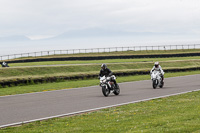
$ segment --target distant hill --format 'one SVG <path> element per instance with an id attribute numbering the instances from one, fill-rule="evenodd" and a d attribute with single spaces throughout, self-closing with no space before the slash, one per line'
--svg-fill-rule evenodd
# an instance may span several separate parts
<path id="1" fill-rule="evenodd" d="M 19 41 L 29 41 L 31 40 L 27 37 L 22 35 L 16 35 L 12 36 L 0 37 L 0 42 L 11 42 L 16 41 L 14 42 Z"/>
<path id="2" fill-rule="evenodd" d="M 77 30 L 69 31 L 59 35 L 52 38 L 50 39 L 62 39 L 73 38 L 90 37 L 110 37 L 117 36 L 115 37 L 120 36 L 140 36 L 159 35 L 164 34 L 166 33 L 161 33 L 145 32 L 130 32 L 115 30 L 111 30 L 96 28 L 91 28 L 89 29 Z"/>

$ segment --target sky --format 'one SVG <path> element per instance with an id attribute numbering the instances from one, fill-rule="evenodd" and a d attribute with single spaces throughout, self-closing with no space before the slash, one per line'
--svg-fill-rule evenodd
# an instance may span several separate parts
<path id="1" fill-rule="evenodd" d="M 197 39 L 200 35 L 200 0 L 0 0 L 0 37 L 17 36 L 15 35 L 25 36 L 32 40 L 38 40 L 58 36 L 64 33 L 74 31 L 85 30 L 93 28 L 94 29 L 102 29 L 108 31 L 117 31 L 123 33 L 127 32 L 130 33 L 151 33 L 164 35 L 167 40 L 166 36 L 179 36 L 179 40 L 181 40 L 181 35 L 183 39 Z"/>

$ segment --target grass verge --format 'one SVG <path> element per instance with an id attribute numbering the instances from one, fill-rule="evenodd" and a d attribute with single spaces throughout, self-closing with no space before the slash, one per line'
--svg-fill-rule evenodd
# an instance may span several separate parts
<path id="1" fill-rule="evenodd" d="M 90 79 L 86 80 L 78 80 L 61 82 L 53 83 L 48 83 L 31 85 L 23 86 L 17 86 L 4 88 L 0 88 L 0 96 L 9 95 L 21 94 L 28 93 L 37 92 L 48 91 L 57 90 L 75 88 L 91 86 L 100 84 L 99 83 L 99 80 L 97 79 Z M 117 81 L 118 83 L 125 82 L 133 81 L 146 80 L 150 80 L 150 75 L 137 75 L 135 76 L 117 77 Z M 183 72 L 171 73 L 167 73 L 165 74 L 165 78 L 170 77 L 183 76 L 187 75 L 200 74 L 200 71 L 192 71 L 190 72 Z"/>
<path id="2" fill-rule="evenodd" d="M 80 65 L 60 66 L 51 66 L 41 67 L 43 66 L 37 67 L 27 67 L 15 68 L 9 67 L 11 68 L 6 68 L 0 69 L 0 80 L 3 80 L 8 77 L 19 78 L 27 76 L 31 76 L 29 77 L 35 76 L 37 77 L 42 76 L 51 77 L 56 75 L 57 74 L 64 74 L 73 73 L 78 72 L 76 73 L 84 72 L 88 73 L 89 72 L 100 71 L 100 65 L 98 64 L 89 64 L 85 65 Z M 152 62 L 139 62 L 135 63 L 125 63 L 109 64 L 108 67 L 109 68 L 113 71 L 120 70 L 124 70 L 143 69 L 148 69 L 150 70 L 152 68 L 153 64 Z M 200 60 L 180 60 L 178 61 L 161 61 L 160 64 L 163 68 L 164 69 L 170 67 L 195 67 L 200 66 Z"/>
<path id="3" fill-rule="evenodd" d="M 189 132 L 200 133 L 200 117 L 199 119 L 200 111 L 200 105 L 199 107 L 200 99 L 200 91 L 185 94 L 163 98 L 137 103 L 104 109 L 93 112 L 83 114 L 70 117 L 58 118 L 51 119 L 43 121 L 39 121 L 27 124 L 17 127 L 11 127 L 5 128 L 0 130 L 0 132 L 5 133 L 11 132 L 14 133 L 36 133 L 61 133 L 72 132 L 76 133 L 89 132 L 95 132 L 124 133 L 153 132 L 178 132 L 183 133 Z"/>
<path id="4" fill-rule="evenodd" d="M 200 59 L 200 57 L 198 56 L 194 56 L 192 57 L 179 57 L 163 58 L 147 58 L 125 59 L 115 59 L 99 60 L 92 60 L 78 61 L 80 60 L 72 61 L 51 61 L 35 62 L 19 63 L 9 63 L 10 68 L 11 67 L 27 66 L 31 66 L 48 65 L 55 65 L 72 64 L 94 64 L 109 63 L 109 64 L 112 63 L 116 63 L 133 62 L 152 62 L 152 63 L 156 61 L 164 61 L 181 60 L 189 60 Z"/>

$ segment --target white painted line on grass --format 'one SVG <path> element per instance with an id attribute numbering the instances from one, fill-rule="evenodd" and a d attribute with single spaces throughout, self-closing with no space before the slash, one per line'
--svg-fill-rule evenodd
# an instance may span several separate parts
<path id="1" fill-rule="evenodd" d="M 4 125 L 0 125 L 0 128 L 4 128 L 6 127 L 19 125 L 33 122 L 38 121 L 50 119 L 55 118 L 67 116 L 79 114 L 88 112 L 93 111 L 94 111 L 107 108 L 114 107 L 118 106 L 125 105 L 133 103 L 144 102 L 142 101 L 147 101 L 155 99 L 167 97 L 172 96 L 183 94 L 191 92 L 200 91 L 200 89 L 195 90 L 189 91 L 188 91 L 177 93 L 167 95 L 156 97 L 146 99 L 134 101 L 125 103 L 118 104 L 107 106 L 97 108 L 86 110 L 74 112 L 65 114 L 58 115 L 47 117 L 36 119 L 26 121 L 13 123 L 8 124 Z"/>

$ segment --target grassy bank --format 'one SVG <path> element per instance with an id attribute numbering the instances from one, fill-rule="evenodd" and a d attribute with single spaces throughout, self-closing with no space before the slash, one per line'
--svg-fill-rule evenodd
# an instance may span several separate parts
<path id="1" fill-rule="evenodd" d="M 34 66 L 36 67 L 40 65 L 63 65 L 70 64 L 68 65 L 75 64 L 93 64 L 110 63 L 121 63 L 134 62 L 138 63 L 136 62 L 152 62 L 152 63 L 156 61 L 165 61 L 182 60 L 186 60 L 184 61 L 191 60 L 199 60 L 200 58 L 199 56 L 195 56 L 191 57 L 181 57 L 165 58 L 146 58 L 130 59 L 115 59 L 99 60 L 94 60 L 78 61 L 79 60 L 75 61 L 50 61 L 36 62 L 20 63 L 9 63 L 10 68 L 11 67 L 28 66 Z"/>
<path id="2" fill-rule="evenodd" d="M 38 84 L 22 86 L 16 86 L 4 88 L 0 88 L 0 96 L 9 95 L 19 94 L 35 92 L 50 91 L 55 90 L 68 89 L 75 88 L 91 86 L 100 84 L 98 79 L 89 79 L 87 80 L 77 80 L 61 82 L 51 83 Z M 118 83 L 125 82 L 133 81 L 146 80 L 150 80 L 150 75 L 135 75 L 135 76 L 117 77 L 117 81 Z M 167 73 L 165 74 L 165 78 L 170 77 L 183 76 L 187 75 L 200 74 L 200 71 L 192 71 L 190 72 L 183 72 L 171 73 Z"/>
<path id="3" fill-rule="evenodd" d="M 200 91 L 196 91 L 198 92 L 193 92 L 176 96 L 173 96 L 165 98 L 161 98 L 153 100 L 132 104 L 125 105 L 117 107 L 114 107 L 93 112 L 83 114 L 75 116 L 60 118 L 56 118 L 48 120 L 35 122 L 17 127 L 12 127 L 1 129 L 0 132 L 5 133 L 11 132 L 16 133 L 31 133 L 38 132 L 53 133 L 57 132 L 61 133 L 72 132 L 76 133 L 89 132 L 99 132 L 124 133 L 153 132 L 178 132 L 182 133 L 185 132 L 189 132 L 200 133 L 200 117 L 199 119 L 200 111 L 200 105 L 199 107 L 200 99 Z"/>
<path id="4" fill-rule="evenodd" d="M 99 72 L 100 68 L 100 65 L 98 64 L 84 64 L 83 65 L 79 65 L 59 66 L 49 66 L 31 67 L 9 68 L 1 68 L 0 71 L 0 80 L 10 77 L 16 78 L 25 77 L 25 76 L 30 77 L 35 76 L 35 77 L 39 76 L 43 76 L 43 77 L 47 76 L 64 75 L 75 73 L 80 73 Z M 143 69 L 147 69 L 151 70 L 152 66 L 153 66 L 153 62 L 140 62 L 134 63 L 128 62 L 130 63 L 112 63 L 107 66 L 113 71 L 117 71 L 122 70 L 127 71 L 125 70 Z M 182 60 L 176 61 L 178 60 L 174 61 L 161 61 L 160 63 L 163 68 L 163 69 L 173 67 L 196 67 L 200 66 L 200 60 Z"/>

